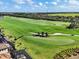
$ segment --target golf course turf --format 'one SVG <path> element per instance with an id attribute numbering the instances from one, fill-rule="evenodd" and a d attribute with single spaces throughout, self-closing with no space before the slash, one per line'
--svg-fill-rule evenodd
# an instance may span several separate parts
<path id="1" fill-rule="evenodd" d="M 73 35 L 69 36 L 65 36 L 61 35 L 57 36 L 49 35 L 49 37 L 45 38 L 40 37 L 36 37 L 32 36 L 32 33 L 39 32 L 47 32 L 49 34 L 57 33 L 72 34 L 79 34 L 79 29 L 73 29 L 75 30 L 71 29 L 66 29 L 66 27 L 71 23 L 65 22 L 51 21 L 41 20 L 37 20 L 25 18 L 19 18 L 15 17 L 5 16 L 4 18 L 0 20 L 0 26 L 4 28 L 4 31 L 7 36 L 10 35 L 14 36 L 12 37 L 17 37 L 23 35 L 24 35 L 24 37 L 16 41 L 16 47 L 17 49 L 21 49 L 26 48 L 26 50 L 30 56 L 34 59 L 53 59 L 53 56 L 57 53 L 63 50 L 70 48 L 74 48 L 79 47 L 79 36 L 71 36 Z M 18 43 L 22 43 L 22 45 L 18 46 Z"/>

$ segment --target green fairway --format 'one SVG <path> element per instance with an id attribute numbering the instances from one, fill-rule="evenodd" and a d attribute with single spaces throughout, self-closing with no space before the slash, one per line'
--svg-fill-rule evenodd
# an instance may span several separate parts
<path id="1" fill-rule="evenodd" d="M 40 37 L 36 37 L 32 36 L 32 33 L 39 32 L 48 32 L 50 34 L 57 33 L 72 34 L 79 34 L 79 29 L 76 29 L 72 30 L 66 29 L 66 25 L 67 26 L 71 23 L 66 22 L 50 21 L 42 20 L 38 20 L 23 18 L 19 18 L 7 16 L 6 16 L 1 20 L 0 21 L 0 26 L 3 27 L 4 27 L 5 34 L 8 35 L 16 36 L 17 37 L 21 35 L 24 35 L 24 37 L 20 39 L 16 42 L 16 48 L 19 49 L 27 48 L 26 50 L 33 59 L 53 59 L 53 56 L 57 53 L 65 49 L 79 47 L 79 36 L 61 36 L 63 35 L 57 36 L 49 35 L 49 37 L 45 38 Z M 18 47 L 17 48 L 18 43 L 20 43 L 21 41 L 22 45 Z"/>

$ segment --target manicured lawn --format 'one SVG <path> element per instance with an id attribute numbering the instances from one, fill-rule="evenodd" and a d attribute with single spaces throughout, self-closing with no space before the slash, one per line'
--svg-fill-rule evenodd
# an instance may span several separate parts
<path id="1" fill-rule="evenodd" d="M 46 38 L 34 37 L 33 38 L 32 33 L 37 32 L 48 32 L 50 34 L 56 33 L 75 34 L 79 34 L 79 29 L 76 29 L 72 30 L 66 29 L 66 25 L 67 26 L 70 24 L 67 22 L 62 22 L 50 21 L 42 20 L 38 20 L 23 18 L 9 17 L 8 15 L 6 18 L 6 16 L 2 19 L 4 20 L 0 20 L 0 26 L 3 27 L 4 27 L 5 34 L 8 35 L 16 36 L 17 37 L 21 35 L 24 35 L 24 37 L 18 40 L 17 40 L 16 44 L 16 48 L 19 49 L 27 48 L 26 50 L 33 59 L 53 59 L 53 56 L 57 53 L 65 49 L 70 48 L 78 47 L 79 45 L 79 37 L 77 36 L 50 36 Z M 17 48 L 18 43 L 20 43 L 21 41 L 22 45 L 18 47 Z"/>

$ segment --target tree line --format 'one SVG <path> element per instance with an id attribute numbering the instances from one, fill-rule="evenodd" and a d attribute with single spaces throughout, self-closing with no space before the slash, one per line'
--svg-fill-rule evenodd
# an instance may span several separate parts
<path id="1" fill-rule="evenodd" d="M 79 20 L 79 16 L 73 16 L 75 17 L 71 16 L 63 16 L 65 15 L 61 16 L 49 16 L 48 13 L 0 13 L 0 16 L 12 16 L 16 17 L 29 18 L 37 20 L 41 19 L 39 20 L 45 20 L 54 21 L 58 21 L 69 22 L 73 21 L 71 20 L 74 19 L 78 18 Z"/>

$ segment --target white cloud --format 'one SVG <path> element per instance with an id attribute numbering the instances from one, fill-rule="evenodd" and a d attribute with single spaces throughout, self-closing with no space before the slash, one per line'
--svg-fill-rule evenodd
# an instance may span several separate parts
<path id="1" fill-rule="evenodd" d="M 15 3 L 20 4 L 28 4 L 26 3 L 31 4 L 35 3 L 31 0 L 13 0 Z"/>
<path id="2" fill-rule="evenodd" d="M 69 0 L 69 4 L 73 6 L 75 6 L 79 5 L 79 1 L 77 0 Z"/>
<path id="3" fill-rule="evenodd" d="M 36 5 L 33 6 L 35 7 L 40 7 L 40 6 L 36 4 Z"/>
<path id="4" fill-rule="evenodd" d="M 56 2 L 62 2 L 62 0 L 56 0 Z M 63 0 L 64 2 L 68 2 L 68 0 Z"/>
<path id="5" fill-rule="evenodd" d="M 54 4 L 55 6 L 56 7 L 64 9 L 75 9 L 73 8 L 78 9 L 79 7 L 78 8 L 79 4 L 79 0 L 64 0 L 63 4 L 58 4 L 58 2 L 52 2 L 53 6 Z M 60 1 L 62 0 L 58 0 L 56 1 Z M 65 3 L 66 2 L 68 3 Z"/>
<path id="6" fill-rule="evenodd" d="M 58 3 L 56 2 L 50 2 L 54 5 L 58 5 Z"/>
<path id="7" fill-rule="evenodd" d="M 14 5 L 14 8 L 20 9 L 21 7 L 18 5 Z"/>
<path id="8" fill-rule="evenodd" d="M 25 0 L 15 0 L 15 3 L 20 4 L 25 4 Z"/>
<path id="9" fill-rule="evenodd" d="M 55 1 L 58 2 L 60 2 L 60 0 Z"/>
<path id="10" fill-rule="evenodd" d="M 66 2 L 68 2 L 68 0 L 63 0 Z"/>
<path id="11" fill-rule="evenodd" d="M 39 2 L 39 5 L 42 6 L 43 6 L 43 3 Z"/>
<path id="12" fill-rule="evenodd" d="M 31 4 L 35 3 L 31 0 L 26 0 L 27 3 Z"/>
<path id="13" fill-rule="evenodd" d="M 17 5 L 21 4 L 22 5 L 23 4 L 28 5 L 34 8 L 35 7 L 39 8 L 40 7 L 46 7 L 47 8 L 46 4 L 47 6 L 49 2 L 47 1 L 44 3 L 40 2 L 36 3 L 35 1 L 31 0 L 15 0 L 16 3 L 15 7 L 19 9 L 21 7 Z"/>
<path id="14" fill-rule="evenodd" d="M 50 3 L 46 1 L 45 4 L 46 4 Z"/>

